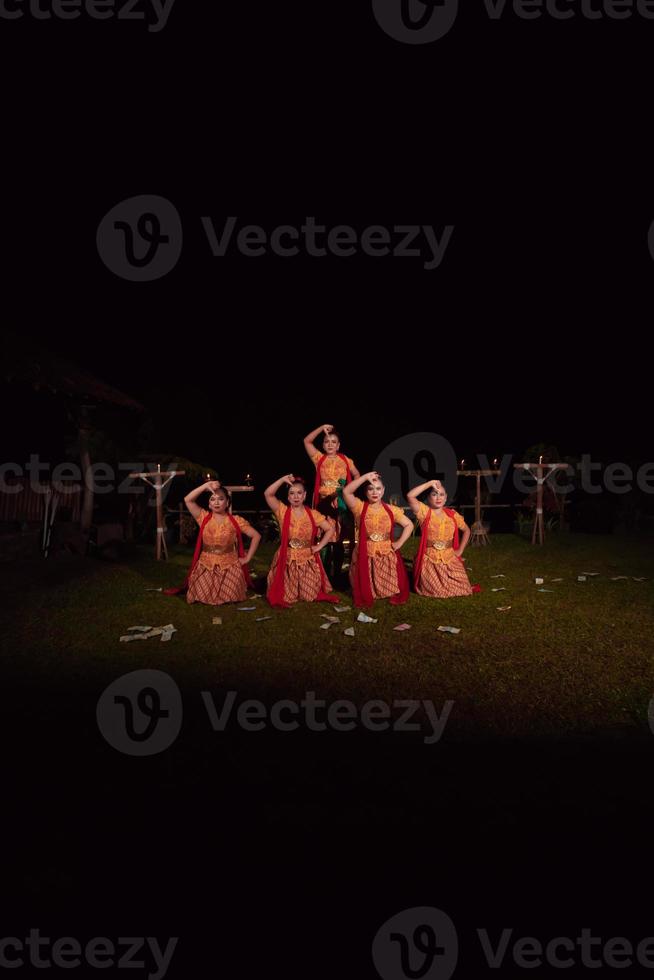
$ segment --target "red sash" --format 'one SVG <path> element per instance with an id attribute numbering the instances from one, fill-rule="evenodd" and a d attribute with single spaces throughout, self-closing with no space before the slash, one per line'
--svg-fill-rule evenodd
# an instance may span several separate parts
<path id="1" fill-rule="evenodd" d="M 191 565 L 183 584 L 179 587 L 164 590 L 163 594 L 170 595 L 176 595 L 185 593 L 188 589 L 188 585 L 191 575 L 198 563 L 202 549 L 203 539 L 203 531 L 213 516 L 210 511 L 202 521 L 196 541 L 194 553 Z M 244 557 L 244 549 L 241 530 L 239 524 L 231 514 L 226 515 L 232 524 L 236 533 L 239 559 Z M 247 588 L 253 588 L 253 584 L 251 580 L 249 569 L 247 565 L 241 566 Z"/>
<path id="2" fill-rule="evenodd" d="M 291 507 L 288 505 L 281 528 L 281 541 L 278 553 L 278 562 L 276 572 L 272 583 L 268 591 L 267 597 L 271 606 L 281 608 L 289 608 L 289 604 L 284 601 L 284 577 L 286 568 L 290 530 L 291 512 Z M 326 593 L 325 589 L 326 585 L 324 570 L 318 552 L 313 556 L 318 566 L 321 578 L 321 589 L 317 596 L 315 601 L 326 601 L 334 603 L 340 601 L 336 595 Z M 317 532 L 317 526 L 310 509 L 305 504 L 304 508 L 312 527 L 311 546 L 315 543 Z"/>
<path id="3" fill-rule="evenodd" d="M 321 471 L 322 465 L 327 456 L 326 454 L 323 454 L 316 465 L 316 471 L 312 507 L 317 507 L 319 500 L 319 490 L 321 482 Z M 346 472 L 347 482 L 348 484 L 352 481 L 351 473 L 347 457 L 340 453 L 334 454 L 343 461 L 346 467 Z"/>
<path id="4" fill-rule="evenodd" d="M 365 520 L 369 504 L 365 501 L 361 514 L 359 527 L 358 558 L 356 570 L 353 580 L 353 591 L 355 606 L 360 607 L 370 607 L 373 602 L 372 586 L 368 561 L 368 543 Z M 409 584 L 407 572 L 399 551 L 394 551 L 397 563 L 398 582 L 400 589 L 399 594 L 390 597 L 390 603 L 397 606 L 407 601 L 409 594 Z M 395 522 L 391 508 L 382 501 L 382 505 L 391 521 L 391 527 L 390 536 L 392 541 Z"/>
<path id="5" fill-rule="evenodd" d="M 421 527 L 421 531 L 420 542 L 418 552 L 414 561 L 413 578 L 415 589 L 417 587 L 422 571 L 424 559 L 428 545 L 427 542 L 427 534 L 429 523 L 431 519 L 431 508 L 429 508 L 427 516 Z M 451 509 L 447 508 L 443 508 L 444 511 L 454 524 L 453 545 L 453 549 L 457 550 L 459 546 L 459 530 L 454 517 L 455 512 Z M 481 591 L 481 587 L 475 584 L 472 588 L 473 592 L 477 593 Z M 463 563 L 462 559 L 456 555 L 459 561 Z"/>

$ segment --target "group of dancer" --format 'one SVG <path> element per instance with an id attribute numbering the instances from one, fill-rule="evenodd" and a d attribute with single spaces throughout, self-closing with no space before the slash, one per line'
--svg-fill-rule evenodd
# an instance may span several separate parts
<path id="1" fill-rule="evenodd" d="M 320 554 L 331 545 L 333 568 L 341 569 L 344 531 L 353 524 L 355 544 L 350 563 L 349 578 L 356 607 L 369 607 L 375 600 L 387 598 L 393 605 L 407 602 L 410 582 L 400 552 L 415 527 L 401 508 L 384 503 L 385 488 L 381 476 L 373 471 L 361 475 L 350 458 L 340 452 L 340 438 L 332 425 L 324 424 L 304 438 L 304 446 L 316 470 L 311 507 L 307 505 L 306 482 L 292 474 L 282 476 L 265 490 L 265 498 L 279 526 L 280 541 L 267 576 L 267 598 L 272 607 L 287 608 L 299 601 L 341 601 L 334 594 Z M 167 593 L 186 592 L 187 601 L 216 605 L 244 601 L 252 584 L 248 570 L 262 537 L 244 518 L 231 514 L 231 493 L 218 481 L 208 481 L 185 496 L 185 504 L 200 527 L 191 569 L 183 586 Z M 470 595 L 475 589 L 470 583 L 462 559 L 471 532 L 461 515 L 446 506 L 447 492 L 440 481 L 432 480 L 410 489 L 406 499 L 421 529 L 419 549 L 413 564 L 414 589 L 419 595 L 438 598 Z M 208 511 L 197 503 L 204 493 L 209 492 Z M 287 487 L 285 504 L 277 495 L 283 486 Z M 322 433 L 322 453 L 314 444 Z M 246 553 L 242 537 L 250 539 Z M 356 495 L 363 487 L 365 500 Z"/>

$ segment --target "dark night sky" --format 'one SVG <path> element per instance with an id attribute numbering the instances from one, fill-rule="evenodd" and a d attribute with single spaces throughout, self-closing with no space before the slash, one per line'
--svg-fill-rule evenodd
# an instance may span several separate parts
<path id="1" fill-rule="evenodd" d="M 458 455 L 517 453 L 536 441 L 554 442 L 562 453 L 592 452 L 605 462 L 651 456 L 641 428 L 649 405 L 650 369 L 640 339 L 649 322 L 654 269 L 646 234 L 654 213 L 641 120 L 636 103 L 617 98 L 616 78 L 605 65 L 621 66 L 620 91 L 645 90 L 647 45 L 635 24 L 502 24 L 502 30 L 466 10 L 451 37 L 435 46 L 403 47 L 371 28 L 369 10 L 337 2 L 324 12 L 319 33 L 295 44 L 285 27 L 306 23 L 304 6 L 262 10 L 257 33 L 243 10 L 229 8 L 198 32 L 199 7 L 175 10 L 176 27 L 145 39 L 122 24 L 54 24 L 29 34 L 35 57 L 47 57 L 52 37 L 60 43 L 56 88 L 48 98 L 29 77 L 23 81 L 31 113 L 9 104 L 7 125 L 15 127 L 11 190 L 5 195 L 5 325 L 36 339 L 145 403 L 155 423 L 149 447 L 213 464 L 230 479 L 306 467 L 300 440 L 309 427 L 332 421 L 345 433 L 344 448 L 365 468 L 392 437 L 425 428 L 449 438 Z M 441 268 L 425 272 L 417 259 L 211 257 L 199 218 L 208 213 L 220 225 L 229 214 L 270 229 L 314 215 L 327 226 L 413 223 L 454 224 L 454 234 Z M 115 203 L 138 193 L 162 194 L 174 203 L 183 218 L 184 250 L 175 271 L 155 283 L 128 283 L 101 264 L 94 242 L 99 221 Z M 8 445 L 33 439 L 35 424 L 16 419 Z M 87 93 L 86 110 L 71 111 L 82 76 Z M 28 40 L 27 25 L 19 22 L 16 43 Z"/>

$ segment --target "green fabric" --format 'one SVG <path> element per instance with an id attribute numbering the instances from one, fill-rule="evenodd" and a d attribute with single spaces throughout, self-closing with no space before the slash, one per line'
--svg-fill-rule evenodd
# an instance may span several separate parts
<path id="1" fill-rule="evenodd" d="M 343 489 L 346 484 L 346 480 L 342 478 L 338 480 L 339 486 L 336 492 L 337 511 L 345 513 L 347 511 L 347 506 L 343 498 Z"/>

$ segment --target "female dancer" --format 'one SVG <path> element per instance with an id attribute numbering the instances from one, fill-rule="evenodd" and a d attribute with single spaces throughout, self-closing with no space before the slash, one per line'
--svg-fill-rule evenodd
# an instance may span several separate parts
<path id="1" fill-rule="evenodd" d="M 421 534 L 419 550 L 414 563 L 414 587 L 419 595 L 435 597 L 449 597 L 469 595 L 476 589 L 471 586 L 461 558 L 470 537 L 470 530 L 462 516 L 455 511 L 445 507 L 447 496 L 445 489 L 440 481 L 434 480 L 422 484 L 409 491 L 407 500 L 421 527 Z M 426 504 L 419 501 L 417 496 L 429 489 Z M 459 541 L 459 531 L 463 532 Z"/>
<path id="2" fill-rule="evenodd" d="M 318 508 L 321 503 L 327 501 L 332 510 L 339 509 L 339 501 L 341 488 L 360 475 L 351 458 L 340 453 L 340 439 L 332 424 L 325 424 L 312 431 L 304 439 L 305 450 L 316 467 L 316 476 L 312 506 Z M 317 448 L 314 442 L 322 432 L 324 433 L 322 454 Z M 335 516 L 321 507 L 320 509 L 327 516 Z"/>
<path id="3" fill-rule="evenodd" d="M 189 493 L 183 500 L 200 527 L 193 562 L 182 588 L 166 590 L 166 594 L 176 594 L 186 591 L 187 603 L 199 602 L 211 605 L 245 601 L 247 587 L 252 587 L 248 566 L 261 542 L 261 535 L 245 519 L 230 514 L 231 494 L 217 481 L 208 481 Z M 207 511 L 197 504 L 197 498 L 208 490 L 211 494 Z M 243 534 L 251 539 L 247 555 L 244 551 L 242 539 Z"/>
<path id="4" fill-rule="evenodd" d="M 400 604 L 407 600 L 409 591 L 407 574 L 399 551 L 412 532 L 413 524 L 400 508 L 383 503 L 384 486 L 380 477 L 376 472 L 370 472 L 347 484 L 343 492 L 346 504 L 353 514 L 357 527 L 357 544 L 353 554 L 350 572 L 350 579 L 353 589 L 355 606 L 370 606 L 375 599 L 390 597 L 391 604 Z M 367 501 L 363 502 L 354 495 L 357 489 L 367 481 L 366 493 Z M 400 537 L 395 541 L 392 534 L 396 522 L 402 529 Z"/>
<path id="5" fill-rule="evenodd" d="M 331 424 L 324 424 L 307 435 L 304 440 L 304 447 L 316 469 L 312 506 L 333 523 L 334 533 L 329 551 L 331 560 L 331 572 L 335 576 L 340 574 L 344 553 L 342 538 L 353 537 L 353 529 L 350 516 L 343 498 L 343 488 L 360 475 L 352 459 L 340 453 L 340 437 Z M 323 433 L 322 452 L 318 450 L 314 441 Z"/>
<path id="6" fill-rule="evenodd" d="M 306 488 L 302 480 L 290 474 L 282 477 L 269 486 L 265 492 L 266 502 L 275 515 L 280 528 L 280 546 L 275 553 L 268 577 L 267 599 L 272 606 L 285 608 L 298 601 L 322 601 L 339 602 L 338 597 L 331 594 L 331 585 L 324 572 L 319 553 L 332 539 L 333 527 L 323 515 L 305 506 Z M 276 493 L 284 483 L 288 485 L 288 506 L 277 500 Z M 316 543 L 318 528 L 323 532 L 320 542 Z"/>

